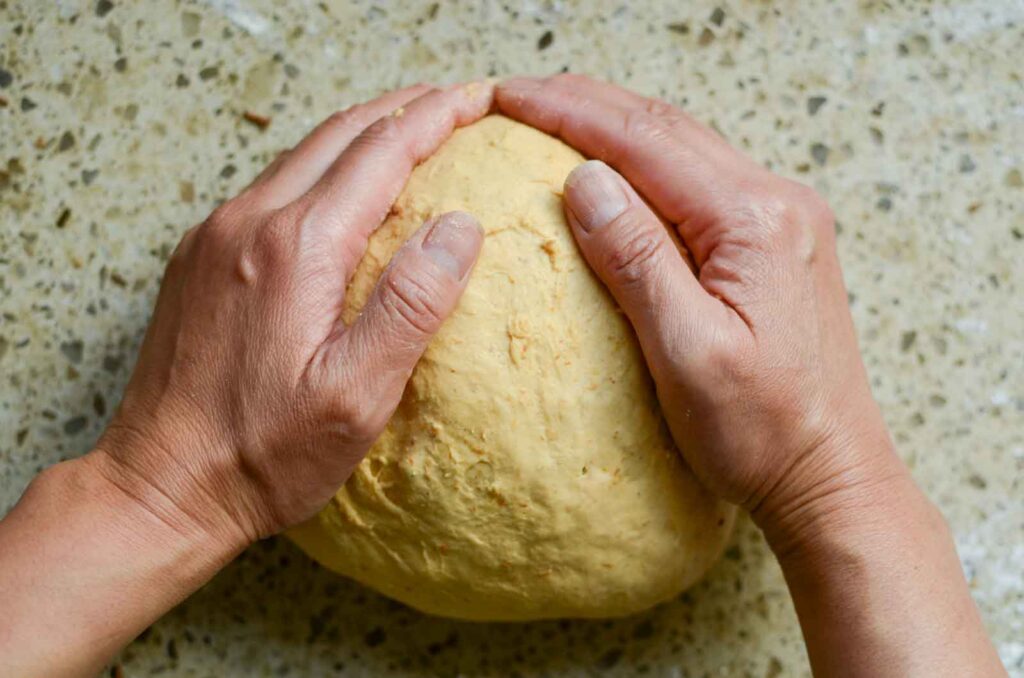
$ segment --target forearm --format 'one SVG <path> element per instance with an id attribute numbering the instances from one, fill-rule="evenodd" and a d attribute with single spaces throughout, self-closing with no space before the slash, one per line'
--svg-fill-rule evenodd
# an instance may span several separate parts
<path id="1" fill-rule="evenodd" d="M 241 543 L 210 534 L 202 526 L 161 513 L 159 499 L 147 496 L 145 504 L 135 495 L 146 490 L 112 483 L 100 455 L 96 453 L 49 468 L 33 481 L 17 505 L 0 523 L 0 663 L 10 676 L 93 676 L 110 657 L 160 616 L 208 580 L 241 549 Z"/>
<path id="2" fill-rule="evenodd" d="M 987 636 L 967 586 L 949 529 L 938 511 L 916 486 L 894 454 L 880 482 L 808 508 L 799 536 L 767 526 L 766 533 L 778 555 L 801 622 L 813 670 L 817 676 L 1001 676 L 1006 675 Z"/>

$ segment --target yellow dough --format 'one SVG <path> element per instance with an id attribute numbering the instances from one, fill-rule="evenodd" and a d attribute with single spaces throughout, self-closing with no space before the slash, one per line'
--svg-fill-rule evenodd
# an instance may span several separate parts
<path id="1" fill-rule="evenodd" d="M 321 564 L 427 613 L 476 620 L 522 620 L 564 617 L 611 617 L 636 612 L 675 596 L 701 576 L 716 559 L 731 529 L 735 511 L 699 486 L 672 443 L 632 328 L 580 255 L 564 217 L 561 194 L 564 178 L 584 158 L 560 141 L 503 117 L 491 116 L 454 133 L 442 148 L 414 171 L 391 216 L 373 236 L 346 298 L 345 320 L 353 321 L 393 253 L 427 218 L 455 209 L 476 214 L 486 233 L 482 253 L 463 298 L 415 369 L 399 408 L 384 433 L 344 487 L 318 516 L 289 532 L 292 539 Z"/>

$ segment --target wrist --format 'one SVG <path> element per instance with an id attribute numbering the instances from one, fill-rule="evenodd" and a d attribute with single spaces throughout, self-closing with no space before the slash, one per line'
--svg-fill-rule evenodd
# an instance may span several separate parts
<path id="1" fill-rule="evenodd" d="M 802 456 L 769 496 L 751 511 L 752 517 L 764 533 L 769 545 L 781 562 L 827 548 L 836 540 L 845 540 L 877 529 L 877 524 L 898 520 L 910 506 L 916 508 L 928 502 L 914 483 L 907 468 L 895 453 L 886 430 L 880 424 L 872 432 L 823 445 Z"/>
<path id="2" fill-rule="evenodd" d="M 64 483 L 81 487 L 90 486 L 94 502 L 100 503 L 111 528 L 139 535 L 139 548 L 171 549 L 190 566 L 178 573 L 185 583 L 192 578 L 206 579 L 241 552 L 251 541 L 234 523 L 203 509 L 204 504 L 187 495 L 173 496 L 174 488 L 166 489 L 104 448 L 97 448 L 83 457 L 53 467 L 52 471 L 60 470 L 66 477 Z"/>
<path id="3" fill-rule="evenodd" d="M 94 675 L 111 656 L 173 606 L 207 581 L 237 553 L 237 544 L 230 545 L 194 523 L 157 510 L 110 481 L 104 455 L 96 452 L 49 467 L 32 481 L 17 504 L 0 523 L 0 607 L 4 612 L 0 625 L 0 654 L 11 675 Z M 19 621 L 5 626 L 2 621 Z"/>
<path id="4" fill-rule="evenodd" d="M 96 470 L 112 485 L 133 499 L 151 514 L 175 529 L 203 533 L 209 540 L 242 549 L 262 536 L 251 516 L 258 514 L 259 504 L 251 494 L 243 491 L 237 479 L 242 474 L 228 462 L 232 455 L 221 453 L 212 431 L 166 422 L 154 422 L 144 430 L 118 419 L 107 428 L 90 457 Z"/>

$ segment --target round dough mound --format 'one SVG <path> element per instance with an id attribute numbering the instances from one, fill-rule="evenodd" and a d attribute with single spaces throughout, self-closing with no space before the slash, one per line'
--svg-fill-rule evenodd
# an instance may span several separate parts
<path id="1" fill-rule="evenodd" d="M 682 461 L 661 416 L 655 392 L 632 329 L 580 255 L 564 216 L 561 195 L 564 178 L 584 158 L 560 141 L 507 118 L 491 116 L 455 133 L 443 147 L 414 171 L 392 214 L 372 237 L 346 297 L 345 320 L 353 321 L 393 253 L 426 219 L 454 209 L 476 214 L 486 233 L 482 253 L 460 305 L 425 352 L 388 427 L 345 486 L 318 516 L 290 532 L 291 538 L 321 564 L 427 613 L 476 620 L 522 620 L 565 617 L 609 617 L 636 612 L 677 595 L 706 571 L 719 554 L 731 528 L 734 510 L 702 488 Z"/>

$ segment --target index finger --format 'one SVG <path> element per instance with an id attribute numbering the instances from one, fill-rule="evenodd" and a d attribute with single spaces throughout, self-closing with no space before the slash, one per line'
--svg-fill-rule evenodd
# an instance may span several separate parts
<path id="1" fill-rule="evenodd" d="M 677 224 L 685 224 L 695 214 L 714 206 L 724 206 L 732 193 L 728 185 L 739 180 L 755 165 L 716 134 L 677 108 L 658 100 L 646 98 L 613 85 L 582 76 L 561 75 L 543 79 L 517 78 L 500 83 L 495 92 L 495 101 L 500 112 L 562 139 L 590 157 L 600 159 L 614 167 L 642 193 L 664 217 Z"/>
<path id="2" fill-rule="evenodd" d="M 340 263 L 347 276 L 351 274 L 364 251 L 368 237 L 380 224 L 398 197 L 414 167 L 433 153 L 457 128 L 471 123 L 487 114 L 492 104 L 492 84 L 484 82 L 428 91 L 392 113 L 378 120 L 356 137 L 299 202 L 299 208 L 306 212 L 306 221 L 325 233 L 333 250 L 342 258 Z"/>

